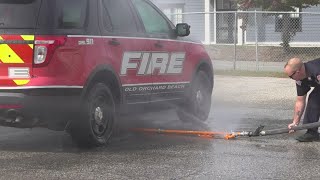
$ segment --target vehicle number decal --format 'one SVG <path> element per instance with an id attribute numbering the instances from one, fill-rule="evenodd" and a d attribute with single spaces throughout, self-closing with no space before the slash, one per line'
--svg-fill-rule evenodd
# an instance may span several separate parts
<path id="1" fill-rule="evenodd" d="M 78 45 L 93 45 L 94 44 L 94 40 L 91 38 L 87 38 L 86 40 L 82 40 L 78 41 Z"/>

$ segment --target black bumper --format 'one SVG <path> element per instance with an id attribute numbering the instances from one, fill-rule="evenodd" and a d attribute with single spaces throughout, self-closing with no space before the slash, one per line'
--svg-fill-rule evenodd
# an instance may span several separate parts
<path id="1" fill-rule="evenodd" d="M 28 127 L 37 126 L 37 124 L 47 124 L 48 126 L 52 126 L 63 125 L 68 117 L 79 109 L 80 105 L 80 100 L 82 89 L 26 89 L 24 90 L 0 90 L 0 125 L 13 127 L 21 125 Z M 15 116 L 21 116 L 23 122 L 10 122 L 11 120 L 14 121 Z M 52 128 L 48 127 L 51 129 L 56 129 Z"/>

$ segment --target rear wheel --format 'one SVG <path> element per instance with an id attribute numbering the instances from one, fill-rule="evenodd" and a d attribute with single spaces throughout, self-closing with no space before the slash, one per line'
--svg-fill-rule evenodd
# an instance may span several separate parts
<path id="1" fill-rule="evenodd" d="M 73 139 L 79 146 L 86 147 L 101 146 L 107 144 L 107 143 L 111 136 L 114 124 L 115 118 L 115 104 L 114 99 L 110 90 L 105 84 L 99 83 L 92 88 L 86 97 L 83 105 L 82 112 L 79 112 L 79 118 L 72 121 L 69 132 Z"/>
<path id="2" fill-rule="evenodd" d="M 185 121 L 206 121 L 209 115 L 211 107 L 211 91 L 210 87 L 212 87 L 209 78 L 205 72 L 203 71 L 199 71 L 191 84 L 190 92 L 187 95 L 184 102 L 179 107 L 177 111 L 177 114 L 180 120 Z"/>

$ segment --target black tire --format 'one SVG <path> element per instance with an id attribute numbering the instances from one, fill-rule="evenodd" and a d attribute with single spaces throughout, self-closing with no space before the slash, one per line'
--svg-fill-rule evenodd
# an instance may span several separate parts
<path id="1" fill-rule="evenodd" d="M 72 121 L 70 127 L 68 131 L 74 141 L 81 147 L 89 147 L 102 146 L 107 144 L 112 134 L 113 129 L 116 116 L 115 104 L 114 99 L 110 90 L 105 84 L 99 83 L 94 85 L 85 98 L 78 118 Z"/>
<path id="2" fill-rule="evenodd" d="M 211 98 L 212 92 L 211 88 L 212 86 L 208 76 L 207 75 L 204 71 L 199 71 L 196 75 L 191 84 L 190 90 L 187 94 L 183 103 L 179 106 L 177 110 L 177 114 L 180 120 L 188 122 L 201 121 L 203 122 L 207 120 L 210 112 L 211 106 Z"/>

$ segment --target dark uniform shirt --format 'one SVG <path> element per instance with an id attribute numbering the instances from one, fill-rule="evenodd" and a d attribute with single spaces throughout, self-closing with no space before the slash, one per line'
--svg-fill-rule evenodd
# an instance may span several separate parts
<path id="1" fill-rule="evenodd" d="M 297 93 L 298 96 L 302 96 L 306 95 L 311 88 L 311 87 L 315 87 L 314 91 L 318 91 L 320 94 L 320 58 L 318 59 L 317 59 L 304 63 L 308 77 L 300 81 L 296 81 Z"/>

